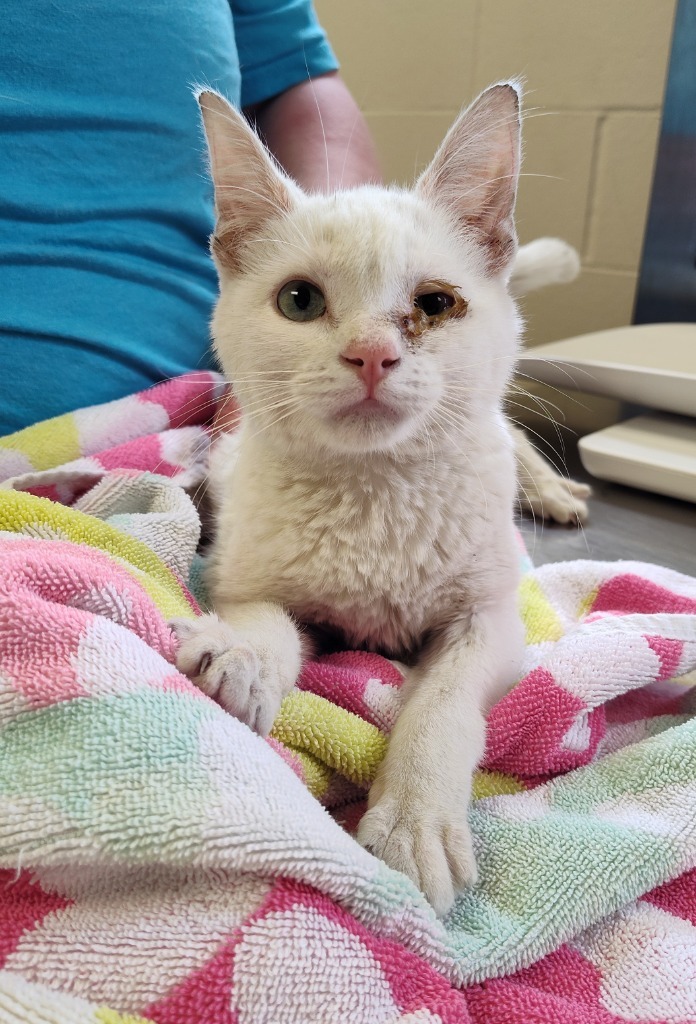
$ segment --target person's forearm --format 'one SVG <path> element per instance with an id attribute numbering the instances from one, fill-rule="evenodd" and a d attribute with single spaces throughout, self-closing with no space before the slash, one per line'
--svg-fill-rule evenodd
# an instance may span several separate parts
<path id="1" fill-rule="evenodd" d="M 365 121 L 350 93 L 337 73 L 330 73 L 300 84 L 246 113 L 271 151 L 288 173 L 305 189 L 311 191 L 328 191 L 381 181 L 381 174 L 374 146 Z"/>

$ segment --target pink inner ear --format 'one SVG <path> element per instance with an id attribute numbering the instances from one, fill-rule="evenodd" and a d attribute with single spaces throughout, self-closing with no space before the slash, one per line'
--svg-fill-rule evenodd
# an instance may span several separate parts
<path id="1" fill-rule="evenodd" d="M 512 258 L 516 244 L 513 219 L 520 160 L 520 123 L 518 94 L 511 85 L 499 85 L 484 92 L 475 103 L 457 119 L 428 168 L 417 183 L 418 190 L 429 199 L 447 207 L 455 220 L 466 230 L 474 229 L 486 244 L 491 269 L 500 269 Z"/>
<path id="2" fill-rule="evenodd" d="M 212 242 L 212 250 L 218 262 L 233 270 L 240 270 L 239 249 L 269 218 L 290 210 L 292 205 L 291 184 L 278 167 L 244 117 L 217 93 L 207 92 L 200 93 L 199 100 L 208 143 L 218 219 Z"/>

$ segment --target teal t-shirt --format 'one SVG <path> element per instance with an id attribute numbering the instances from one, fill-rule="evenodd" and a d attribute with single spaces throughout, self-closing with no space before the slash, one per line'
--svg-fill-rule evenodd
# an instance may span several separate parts
<path id="1" fill-rule="evenodd" d="M 218 285 L 206 242 L 212 226 L 212 191 L 206 174 L 205 147 L 192 87 L 208 84 L 242 107 L 260 102 L 307 78 L 338 67 L 309 0 L 81 0 L 28 0 L 6 8 L 0 39 L 0 435 L 72 409 L 116 398 L 187 370 L 211 365 L 208 324 Z"/>

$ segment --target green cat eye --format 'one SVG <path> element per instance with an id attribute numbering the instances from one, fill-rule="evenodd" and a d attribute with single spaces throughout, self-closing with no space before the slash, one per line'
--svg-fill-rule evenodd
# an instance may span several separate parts
<path id="1" fill-rule="evenodd" d="M 299 280 L 289 282 L 280 289 L 277 298 L 277 306 L 281 313 L 287 318 L 294 321 L 305 322 L 317 319 L 323 315 L 326 310 L 326 302 L 323 294 L 319 288 L 310 282 Z"/>

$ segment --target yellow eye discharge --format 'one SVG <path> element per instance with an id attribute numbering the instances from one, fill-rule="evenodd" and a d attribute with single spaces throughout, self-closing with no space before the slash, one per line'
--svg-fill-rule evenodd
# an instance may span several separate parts
<path id="1" fill-rule="evenodd" d="M 277 306 L 280 312 L 287 318 L 293 321 L 304 322 L 315 320 L 322 316 L 326 310 L 326 302 L 323 294 L 319 288 L 310 282 L 299 280 L 289 282 L 280 289 L 277 298 Z"/>

